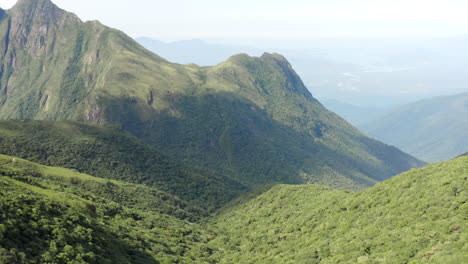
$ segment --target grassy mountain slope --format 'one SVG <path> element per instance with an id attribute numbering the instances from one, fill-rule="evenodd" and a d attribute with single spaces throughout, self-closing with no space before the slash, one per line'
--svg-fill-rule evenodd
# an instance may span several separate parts
<path id="1" fill-rule="evenodd" d="M 403 150 L 417 157 L 430 162 L 445 160 L 450 159 L 464 152 L 468 149 L 468 119 L 468 93 L 456 94 L 458 95 L 440 97 L 424 100 L 397 108 L 390 111 L 373 121 L 363 126 L 364 131 L 369 135 L 389 144 L 394 145 Z"/>
<path id="2" fill-rule="evenodd" d="M 427 165 L 423 168 L 409 171 L 361 192 L 339 191 L 316 185 L 293 186 L 277 185 L 241 199 L 225 210 L 212 220 L 218 231 L 218 237 L 209 244 L 220 249 L 214 256 L 222 263 L 466 263 L 468 259 L 468 227 L 467 223 L 468 201 L 467 183 L 468 175 L 468 157 L 460 157 L 455 160 Z"/>
<path id="3" fill-rule="evenodd" d="M 4 13 L 0 28 L 0 43 L 4 44 L 3 51 L 0 92 L 0 119 L 32 119 L 71 120 L 120 126 L 174 158 L 226 175 L 250 187 L 272 182 L 295 183 L 314 182 L 342 188 L 363 188 L 413 167 L 424 164 L 394 148 L 368 138 L 338 116 L 328 111 L 313 98 L 285 58 L 277 54 L 265 54 L 258 58 L 241 55 L 234 56 L 225 62 L 213 67 L 199 67 L 195 65 L 182 65 L 171 63 L 149 52 L 123 33 L 92 22 L 83 23 L 73 15 L 60 10 L 48 0 L 20 0 L 16 6 Z"/>
<path id="4" fill-rule="evenodd" d="M 43 166 L 13 157 L 1 155 L 0 160 L 0 257 L 0 263 L 195 263 L 209 263 L 207 258 L 213 250 L 206 246 L 210 233 L 198 224 L 188 221 L 191 218 L 196 219 L 200 217 L 199 212 L 187 210 L 180 199 L 154 188 L 98 178 L 61 168 Z"/>
<path id="5" fill-rule="evenodd" d="M 127 132 L 110 127 L 102 127 L 77 123 L 69 121 L 64 122 L 42 121 L 0 121 L 0 153 L 23 158 L 46 165 L 70 168 L 98 177 L 144 184 L 157 187 L 178 196 L 187 201 L 200 205 L 209 210 L 221 206 L 248 189 L 244 186 L 227 178 L 204 170 L 188 167 L 165 156 L 154 148 L 147 145 Z"/>

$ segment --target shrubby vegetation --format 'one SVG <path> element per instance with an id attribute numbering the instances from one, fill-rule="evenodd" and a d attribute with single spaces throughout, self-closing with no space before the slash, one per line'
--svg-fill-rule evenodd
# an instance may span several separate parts
<path id="1" fill-rule="evenodd" d="M 188 201 L 202 206 L 207 209 L 212 209 L 221 206 L 248 189 L 244 186 L 234 181 L 208 171 L 186 166 L 167 157 L 128 133 L 112 127 L 102 127 L 71 122 L 31 121 L 0 121 L 0 153 L 15 156 L 45 165 L 69 168 L 98 177 L 118 180 L 155 186 Z"/>
<path id="2" fill-rule="evenodd" d="M 462 157 L 449 162 L 434 164 L 402 174 L 362 192 L 334 190 L 320 185 L 277 185 L 265 186 L 239 198 L 210 218 L 205 218 L 206 214 L 202 209 L 191 206 L 178 198 L 157 188 L 92 177 L 72 170 L 40 165 L 9 156 L 0 156 L 0 263 L 268 263 L 463 263 L 467 261 L 468 234 L 466 220 L 468 210 L 466 184 L 468 177 L 468 157 Z"/>
<path id="3" fill-rule="evenodd" d="M 115 181 L 96 178 L 66 169 L 43 166 L 8 156 L 0 156 L 0 263 L 195 263 L 211 263 L 208 258 L 214 250 L 206 245 L 212 236 L 210 232 L 193 221 L 200 218 L 202 211 L 187 206 L 183 201 L 169 194 L 154 188 Z"/>
<path id="4" fill-rule="evenodd" d="M 273 186 L 253 195 L 248 195 L 220 213 L 212 222 L 219 234 L 209 245 L 219 249 L 213 257 L 223 263 L 464 263 L 468 262 L 468 227 L 467 223 L 468 201 L 467 181 L 468 177 L 468 157 L 461 157 L 456 160 L 428 165 L 421 169 L 409 171 L 361 192 L 338 191 L 315 185 L 292 186 L 284 185 Z"/>

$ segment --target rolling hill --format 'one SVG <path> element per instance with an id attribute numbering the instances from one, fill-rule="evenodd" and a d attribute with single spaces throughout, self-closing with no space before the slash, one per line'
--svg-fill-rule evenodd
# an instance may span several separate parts
<path id="1" fill-rule="evenodd" d="M 176 197 L 157 188 L 94 177 L 64 168 L 43 166 L 10 156 L 0 155 L 0 263 L 259 263 L 464 263 L 468 260 L 467 251 L 468 227 L 466 222 L 467 202 L 468 157 L 464 156 L 450 161 L 433 164 L 401 174 L 366 190 L 358 192 L 335 190 L 320 185 L 276 185 L 266 186 L 243 196 L 211 217 L 203 218 L 203 212 L 193 208 Z"/>
<path id="2" fill-rule="evenodd" d="M 327 110 L 311 95 L 286 59 L 278 54 L 265 54 L 260 57 L 251 57 L 241 54 L 213 67 L 174 64 L 148 51 L 120 31 L 103 26 L 97 21 L 83 22 L 77 17 L 60 9 L 48 0 L 20 0 L 12 9 L 1 12 L 0 31 L 0 102 L 0 119 L 71 120 L 96 124 L 110 124 L 128 131 L 173 159 L 180 160 L 192 167 L 199 167 L 230 178 L 250 187 L 276 182 L 291 183 L 319 183 L 341 188 L 361 189 L 423 163 L 397 149 L 368 138 L 338 116 Z"/>
<path id="3" fill-rule="evenodd" d="M 468 259 L 468 226 L 466 220 L 468 209 L 467 199 L 468 157 L 464 156 L 450 161 L 432 164 L 403 173 L 366 190 L 358 192 L 340 191 L 316 185 L 304 185 L 300 186 L 276 185 L 247 195 L 223 210 L 210 221 L 218 236 L 208 245 L 220 249 L 212 256 L 221 263 L 454 263 L 466 263 Z"/>
<path id="4" fill-rule="evenodd" d="M 445 160 L 450 159 L 465 152 L 468 148 L 468 93 L 463 93 L 450 96 L 437 97 L 420 101 L 393 109 L 372 121 L 362 126 L 363 130 L 370 136 L 374 137 L 388 144 L 393 145 L 423 160 L 430 162 Z"/>
<path id="5" fill-rule="evenodd" d="M 55 167 L 49 167 L 33 163 L 10 156 L 0 155 L 0 263 L 195 263 L 208 263 L 207 258 L 213 250 L 206 245 L 211 233 L 193 221 L 201 217 L 200 211 L 191 210 L 189 206 L 178 198 L 156 188 L 93 177 L 72 170 Z"/>

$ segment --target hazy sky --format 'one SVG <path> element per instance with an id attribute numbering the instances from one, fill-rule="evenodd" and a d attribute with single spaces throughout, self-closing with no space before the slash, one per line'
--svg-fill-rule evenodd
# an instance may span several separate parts
<path id="1" fill-rule="evenodd" d="M 99 20 L 105 24 L 122 30 L 133 37 L 147 36 L 163 40 L 173 40 L 198 38 L 205 39 L 234 38 L 275 38 L 302 39 L 320 37 L 377 36 L 410 36 L 455 35 L 468 33 L 468 0 L 235 0 L 114 0 L 54 0 L 59 7 L 75 13 L 84 20 Z M 0 0 L 0 6 L 5 9 L 10 8 L 17 0 Z"/>

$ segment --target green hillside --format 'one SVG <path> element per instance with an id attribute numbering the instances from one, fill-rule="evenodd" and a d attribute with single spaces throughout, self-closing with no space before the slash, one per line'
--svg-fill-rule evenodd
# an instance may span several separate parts
<path id="1" fill-rule="evenodd" d="M 468 157 L 461 157 L 454 160 L 430 165 L 404 173 L 364 191 L 356 192 L 334 190 L 316 185 L 293 186 L 289 185 L 275 185 L 244 197 L 211 220 L 218 233 L 216 238 L 208 244 L 219 249 L 213 257 L 223 263 L 455 263 L 468 263 L 468 203 L 467 181 L 468 177 Z"/>
<path id="2" fill-rule="evenodd" d="M 0 155 L 0 263 L 445 263 L 465 263 L 468 259 L 467 202 L 468 156 L 442 163 L 438 163 L 404 173 L 364 191 L 357 192 L 336 190 L 317 185 L 274 185 L 258 189 L 242 197 L 210 218 L 205 218 L 203 211 L 158 188 L 93 177 L 73 170 L 36 164 L 15 157 Z"/>
<path id="3" fill-rule="evenodd" d="M 181 160 L 193 167 L 201 167 L 226 176 L 250 187 L 277 182 L 288 183 L 318 183 L 340 188 L 361 189 L 423 163 L 397 149 L 368 138 L 341 118 L 326 109 L 311 95 L 285 58 L 277 54 L 265 54 L 258 58 L 245 55 L 237 55 L 214 67 L 202 67 L 170 63 L 145 49 L 120 31 L 108 28 L 95 21 L 83 23 L 74 15 L 61 10 L 48 0 L 20 0 L 15 7 L 2 13 L 0 27 L 0 66 L 0 119 L 70 120 L 100 124 L 111 124 L 125 129 L 174 159 Z"/>
<path id="4" fill-rule="evenodd" d="M 200 211 L 191 209 L 180 199 L 158 189 L 116 181 L 97 178 L 66 169 L 54 167 L 48 167 L 32 163 L 13 157 L 0 155 L 0 263 L 164 263 L 212 263 L 207 259 L 213 250 L 205 245 L 212 235 L 193 220 L 201 216 Z"/>
<path id="5" fill-rule="evenodd" d="M 106 127 L 82 124 L 69 121 L 60 122 L 48 121 L 0 121 L 0 153 L 22 158 L 45 165 L 69 168 L 98 177 L 143 184 L 164 190 L 194 204 L 200 205 L 207 209 L 217 208 L 236 197 L 243 192 L 248 191 L 246 187 L 223 176 L 199 169 L 186 166 L 167 157 L 154 148 L 147 145 L 127 132 L 110 127 Z"/>
<path id="6" fill-rule="evenodd" d="M 429 162 L 441 161 L 453 158 L 465 152 L 468 148 L 468 106 L 468 92 L 456 95 L 432 98 L 399 107 L 388 112 L 373 121 L 363 125 L 363 129 L 367 134 L 384 142 L 395 146 L 419 158 Z"/>

